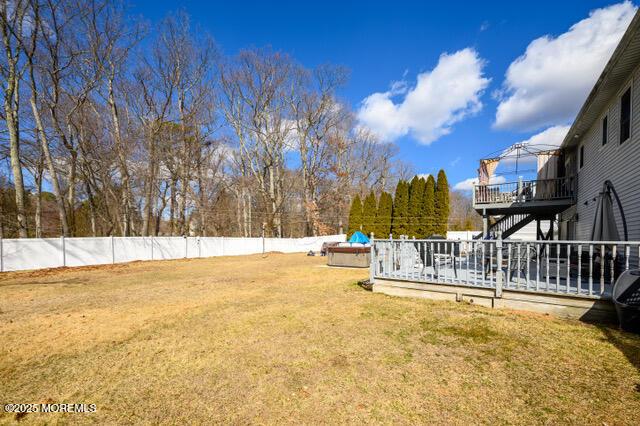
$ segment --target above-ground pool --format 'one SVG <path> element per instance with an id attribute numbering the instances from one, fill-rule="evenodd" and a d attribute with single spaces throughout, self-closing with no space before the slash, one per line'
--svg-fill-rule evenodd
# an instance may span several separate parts
<path id="1" fill-rule="evenodd" d="M 360 246 L 342 247 L 336 246 L 327 248 L 328 264 L 330 266 L 355 267 L 365 268 L 369 267 L 371 258 L 370 252 L 371 248 L 366 246 Z"/>

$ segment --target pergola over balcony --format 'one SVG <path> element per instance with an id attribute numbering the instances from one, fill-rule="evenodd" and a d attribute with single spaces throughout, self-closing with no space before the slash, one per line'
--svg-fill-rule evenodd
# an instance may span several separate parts
<path id="1" fill-rule="evenodd" d="M 480 166 L 478 170 L 478 183 L 474 185 L 473 198 L 473 207 L 482 214 L 501 215 L 510 213 L 553 214 L 560 212 L 575 203 L 576 185 L 576 177 L 566 175 L 563 153 L 559 148 L 539 145 L 523 144 L 515 144 L 498 155 L 480 160 Z M 535 161 L 537 165 L 536 170 L 519 170 L 522 165 L 531 164 Z M 496 175 L 496 170 L 501 163 L 506 171 Z M 524 178 L 524 174 L 532 175 L 535 171 L 535 176 Z M 505 175 L 516 176 L 507 181 Z"/>

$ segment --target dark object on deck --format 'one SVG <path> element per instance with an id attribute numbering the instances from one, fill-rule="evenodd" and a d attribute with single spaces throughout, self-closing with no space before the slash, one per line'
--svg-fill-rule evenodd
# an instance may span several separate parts
<path id="1" fill-rule="evenodd" d="M 320 253 L 321 256 L 326 256 L 328 253 L 328 248 L 331 247 L 338 246 L 339 244 L 339 242 L 324 242 L 322 245 Z"/>
<path id="2" fill-rule="evenodd" d="M 615 189 L 610 181 L 606 180 L 603 185 L 602 191 L 599 193 L 591 236 L 591 241 L 619 241 L 620 239 L 614 216 L 611 194 L 615 197 L 619 210 L 623 226 L 624 236 L 624 241 L 628 241 L 628 233 L 626 219 L 621 202 Z"/>
<path id="3" fill-rule="evenodd" d="M 623 227 L 624 241 L 628 241 L 628 232 L 626 219 L 622 205 L 618 195 L 611 181 L 607 180 L 603 184 L 602 189 L 598 196 L 595 215 L 590 239 L 593 241 L 619 241 L 620 238 L 614 214 L 612 195 L 614 197 L 619 210 L 620 217 Z M 606 282 L 610 281 L 613 274 L 613 279 L 617 279 L 624 270 L 625 257 L 624 253 L 616 253 L 614 257 L 614 247 L 607 244 L 595 247 L 593 257 L 594 276 L 601 276 L 602 269 L 604 269 L 604 278 Z M 582 273 L 589 273 L 588 268 L 588 264 L 578 266 L 582 269 Z M 588 253 L 582 258 L 590 259 Z M 578 262 L 572 261 L 572 266 Z"/>
<path id="4" fill-rule="evenodd" d="M 307 256 L 315 256 L 315 251 L 314 253 L 311 249 L 307 254 Z"/>
<path id="5" fill-rule="evenodd" d="M 330 266 L 357 267 L 362 268 L 367 268 L 370 266 L 371 256 L 371 247 L 360 246 L 344 247 L 337 246 L 328 248 L 328 260 L 327 264 Z"/>
<path id="6" fill-rule="evenodd" d="M 616 282 L 614 287 L 612 296 L 618 316 L 620 326 L 623 330 L 640 334 L 640 270 L 631 270 L 623 273 Z"/>

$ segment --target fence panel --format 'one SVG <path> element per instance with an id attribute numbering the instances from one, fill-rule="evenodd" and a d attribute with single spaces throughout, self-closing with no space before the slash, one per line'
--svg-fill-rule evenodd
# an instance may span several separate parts
<path id="1" fill-rule="evenodd" d="M 206 257 L 223 256 L 223 246 L 222 237 L 200 237 L 200 248 L 202 257 Z"/>
<path id="2" fill-rule="evenodd" d="M 114 237 L 113 240 L 114 247 L 113 251 L 114 257 L 114 263 L 126 262 L 138 260 L 152 260 L 152 254 L 151 237 Z"/>
<path id="3" fill-rule="evenodd" d="M 62 249 L 62 240 L 59 238 L 46 238 L 42 239 L 4 239 L 2 244 L 3 270 L 8 271 L 26 269 L 39 269 L 57 267 L 63 266 Z"/>
<path id="4" fill-rule="evenodd" d="M 93 237 L 91 238 L 65 238 L 64 242 L 65 248 L 66 266 L 78 266 L 91 265 L 108 264 L 112 263 L 111 237 Z"/>
<path id="5" fill-rule="evenodd" d="M 251 254 L 260 253 L 262 252 L 262 243 L 261 238 L 229 238 L 225 237 L 223 240 L 223 248 L 225 256 L 230 256 Z"/>
<path id="6" fill-rule="evenodd" d="M 188 240 L 183 237 L 153 237 L 153 260 L 167 260 L 184 258 L 189 253 L 188 246 Z M 193 251 L 193 253 L 197 253 L 197 251 Z"/>

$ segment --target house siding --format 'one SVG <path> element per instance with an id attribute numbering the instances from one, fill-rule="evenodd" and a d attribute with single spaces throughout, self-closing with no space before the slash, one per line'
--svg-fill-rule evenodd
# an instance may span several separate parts
<path id="1" fill-rule="evenodd" d="M 590 239 L 596 207 L 596 202 L 592 200 L 597 197 L 605 180 L 611 180 L 621 200 L 628 226 L 629 240 L 640 241 L 640 71 L 637 67 L 631 78 L 619 88 L 618 93 L 609 103 L 607 109 L 603 110 L 599 118 L 584 135 L 577 146 L 569 155 L 574 157 L 568 161 L 573 163 L 572 168 L 578 169 L 577 162 L 580 149 L 580 145 L 584 145 L 585 156 L 583 167 L 577 171 L 578 184 L 576 208 L 564 212 L 560 218 L 575 229 L 574 239 L 585 240 Z M 620 140 L 620 97 L 631 84 L 631 137 L 621 145 Z M 601 119 L 608 114 L 608 143 L 602 146 Z M 621 218 L 616 205 L 614 212 L 621 238 L 624 238 Z"/>

